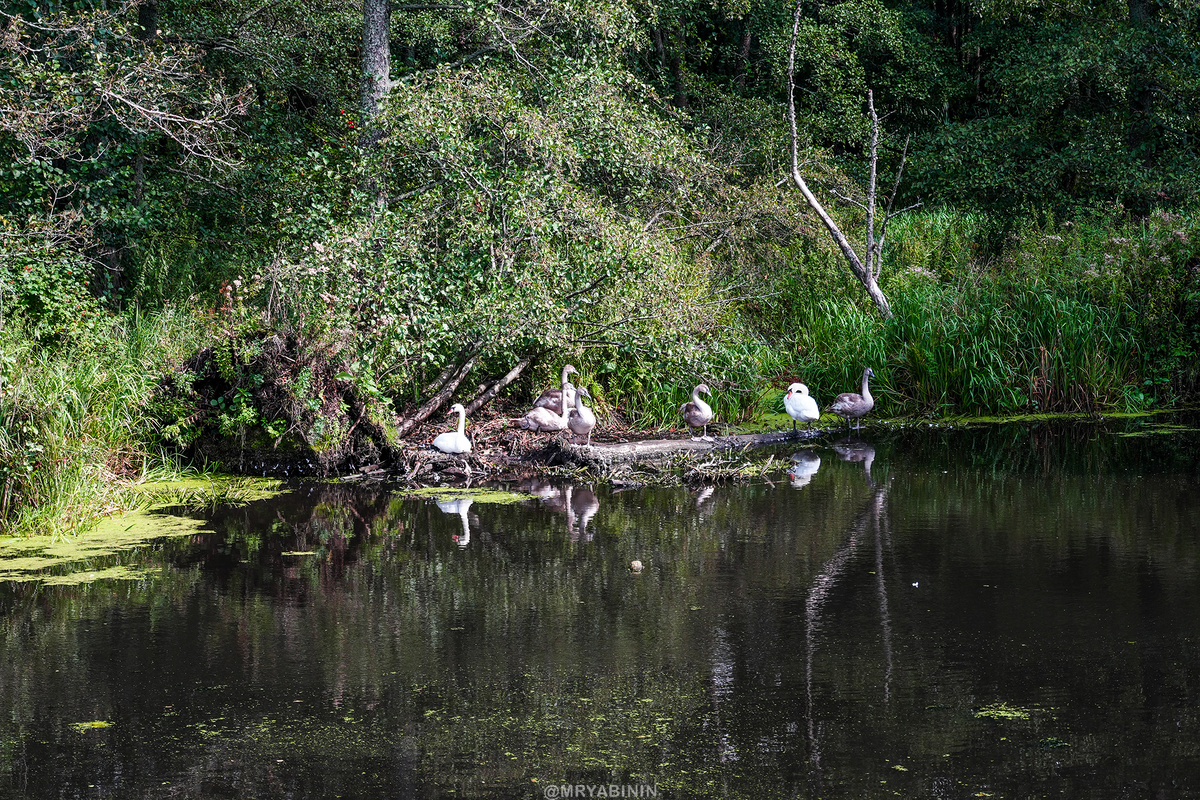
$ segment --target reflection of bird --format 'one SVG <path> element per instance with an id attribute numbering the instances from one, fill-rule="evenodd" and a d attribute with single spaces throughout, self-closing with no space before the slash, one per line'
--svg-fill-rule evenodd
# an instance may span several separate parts
<path id="1" fill-rule="evenodd" d="M 873 370 L 868 366 L 863 372 L 861 389 L 861 393 L 840 393 L 827 410 L 846 419 L 849 427 L 851 419 L 859 419 L 872 410 L 874 405 L 874 400 L 869 391 L 868 379 L 874 376 Z"/>
<path id="2" fill-rule="evenodd" d="M 443 512 L 452 514 L 457 513 L 460 517 L 463 531 L 461 535 L 452 537 L 461 549 L 468 546 L 470 539 L 470 531 L 468 517 L 468 510 L 474 501 L 469 498 L 459 498 L 452 500 L 437 500 L 436 504 Z"/>
<path id="3" fill-rule="evenodd" d="M 435 448 L 444 453 L 457 455 L 471 452 L 471 442 L 465 435 L 465 408 L 460 404 L 455 404 L 449 409 L 449 413 L 459 413 L 459 418 L 457 431 L 446 432 L 436 436 L 432 443 Z"/>
<path id="4" fill-rule="evenodd" d="M 795 488 L 801 488 L 809 484 L 820 467 L 821 459 L 816 453 L 810 450 L 800 450 L 792 455 L 793 465 L 787 470 L 791 485 Z"/>
<path id="5" fill-rule="evenodd" d="M 593 411 L 585 405 L 582 398 L 592 398 L 586 387 L 580 387 L 576 395 L 574 407 L 569 410 L 568 425 L 571 431 L 578 436 L 587 434 L 587 444 L 590 448 L 590 440 L 592 432 L 597 423 L 597 419 Z"/>
<path id="6" fill-rule="evenodd" d="M 593 535 L 587 531 L 587 526 L 591 519 L 598 511 L 600 505 L 597 496 L 590 486 L 586 487 L 579 486 L 574 488 L 569 497 L 570 514 L 574 520 L 574 530 L 570 532 L 572 541 L 582 540 L 586 542 L 592 540 Z"/>
<path id="7" fill-rule="evenodd" d="M 556 512 L 566 512 L 568 503 L 567 490 L 539 476 L 526 479 L 518 484 L 519 490 L 535 497 L 545 506 Z"/>
<path id="8" fill-rule="evenodd" d="M 854 440 L 844 440 L 832 446 L 835 451 L 843 461 L 858 463 L 863 463 L 867 482 L 872 484 L 871 469 L 876 453 L 874 446 L 865 442 Z"/>
<path id="9" fill-rule="evenodd" d="M 706 426 L 713 418 L 713 410 L 707 403 L 700 399 L 699 394 L 703 393 L 711 396 L 711 392 L 705 383 L 694 387 L 690 402 L 681 405 L 680 412 L 690 429 L 696 427 L 703 427 L 703 437 L 692 437 L 692 441 L 714 441 L 707 435 Z"/>
<path id="10" fill-rule="evenodd" d="M 576 400 L 576 389 L 568 380 L 568 374 L 579 374 L 573 365 L 568 364 L 563 367 L 561 375 L 560 388 L 546 390 L 533 403 L 534 408 L 546 408 L 560 415 L 566 414 Z M 562 402 L 565 395 L 567 402 L 565 408 Z"/>
<path id="11" fill-rule="evenodd" d="M 789 386 L 784 399 L 784 406 L 786 411 L 793 419 L 793 431 L 796 432 L 796 421 L 806 421 L 811 430 L 812 423 L 820 418 L 820 411 L 816 399 L 809 395 L 806 385 L 801 383 L 794 383 Z"/>
<path id="12" fill-rule="evenodd" d="M 716 488 L 710 485 L 702 488 L 697 495 L 694 502 L 696 510 L 702 513 L 705 511 L 705 506 L 708 505 Z"/>

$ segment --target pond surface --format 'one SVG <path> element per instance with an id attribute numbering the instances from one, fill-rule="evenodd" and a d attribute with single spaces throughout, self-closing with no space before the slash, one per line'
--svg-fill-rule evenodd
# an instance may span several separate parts
<path id="1" fill-rule="evenodd" d="M 1191 416 L 1114 421 L 1011 423 L 968 429 L 873 429 L 773 451 L 792 468 L 749 485 L 615 489 L 541 482 L 509 487 L 533 496 L 515 504 L 405 497 L 387 487 L 305 485 L 278 499 L 210 511 L 195 528 L 90 558 L 93 582 L 0 581 L 0 798 L 256 798 L 555 797 L 560 785 L 634 796 L 771 798 L 1200 797 L 1200 438 Z"/>

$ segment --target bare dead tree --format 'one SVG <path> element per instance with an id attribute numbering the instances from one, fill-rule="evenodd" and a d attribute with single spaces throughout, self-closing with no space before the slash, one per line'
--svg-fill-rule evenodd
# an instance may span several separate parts
<path id="1" fill-rule="evenodd" d="M 886 199 L 886 204 L 877 236 L 875 228 L 877 223 L 877 171 L 880 130 L 879 118 L 875 110 L 872 91 L 868 91 L 868 107 L 872 122 L 872 131 L 869 153 L 869 175 L 865 203 L 835 195 L 864 209 L 866 213 L 866 264 L 809 187 L 800 171 L 795 103 L 795 54 L 801 16 L 801 5 L 797 1 L 789 50 L 788 73 L 788 120 L 791 139 L 791 179 L 801 193 L 805 201 L 821 220 L 846 260 L 853 275 L 863 286 L 883 318 L 888 319 L 892 314 L 889 302 L 877 283 L 881 270 L 881 259 L 888 221 L 893 217 L 919 206 L 918 204 L 893 212 L 893 205 L 899 189 L 907 153 L 908 141 L 906 140 L 891 194 Z"/>

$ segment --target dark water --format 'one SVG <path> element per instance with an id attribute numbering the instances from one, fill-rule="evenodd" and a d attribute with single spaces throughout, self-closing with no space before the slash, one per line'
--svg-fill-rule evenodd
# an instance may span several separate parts
<path id="1" fill-rule="evenodd" d="M 972 430 L 872 430 L 834 450 L 833 439 L 798 455 L 792 471 L 752 485 L 630 489 L 535 486 L 539 501 L 460 508 L 371 488 L 306 487 L 280 500 L 215 512 L 201 535 L 139 548 L 108 560 L 146 569 L 146 578 L 69 587 L 0 582 L 0 798 L 542 797 L 562 783 L 669 797 L 1178 798 L 1200 796 L 1200 437 L 1187 416 L 1116 423 L 1005 424 Z"/>

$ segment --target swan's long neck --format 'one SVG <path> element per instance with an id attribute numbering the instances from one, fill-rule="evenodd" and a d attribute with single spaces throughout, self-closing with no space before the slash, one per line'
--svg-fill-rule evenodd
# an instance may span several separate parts
<path id="1" fill-rule="evenodd" d="M 459 412 L 458 433 L 460 435 L 464 435 L 465 427 L 465 409 L 460 408 Z"/>
<path id="2" fill-rule="evenodd" d="M 868 374 L 864 372 L 862 380 L 862 387 L 861 394 L 864 399 L 869 402 L 874 401 L 869 391 L 869 378 Z"/>
<path id="3" fill-rule="evenodd" d="M 561 379 L 560 384 L 562 389 L 565 391 L 567 386 L 569 382 L 569 374 L 568 369 L 564 368 L 561 374 Z"/>
<path id="4" fill-rule="evenodd" d="M 700 397 L 700 393 L 698 388 L 693 390 L 692 396 L 692 400 L 699 408 L 704 409 L 709 409 L 708 404 L 703 401 Z"/>

